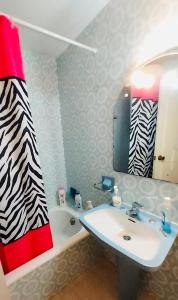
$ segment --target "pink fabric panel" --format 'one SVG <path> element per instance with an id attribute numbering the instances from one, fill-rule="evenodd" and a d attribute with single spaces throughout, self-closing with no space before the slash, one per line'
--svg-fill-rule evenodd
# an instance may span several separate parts
<path id="1" fill-rule="evenodd" d="M 155 81 L 154 85 L 150 88 L 149 89 L 143 88 L 137 88 L 134 86 L 131 87 L 131 97 L 134 98 L 141 98 L 141 100 L 150 100 L 154 101 L 154 102 L 159 100 L 159 90 L 160 82 L 160 78 L 157 78 Z"/>
<path id="2" fill-rule="evenodd" d="M 1 36 L 0 45 L 0 78 L 12 77 L 14 76 L 24 80 L 24 73 L 22 63 L 19 38 L 18 32 L 18 28 L 6 17 L 2 15 L 0 17 L 0 38 Z"/>

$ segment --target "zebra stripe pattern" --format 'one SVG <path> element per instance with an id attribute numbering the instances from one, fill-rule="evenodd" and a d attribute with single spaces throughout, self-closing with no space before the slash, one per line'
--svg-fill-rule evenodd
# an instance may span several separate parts
<path id="1" fill-rule="evenodd" d="M 130 119 L 130 135 L 129 156 L 128 173 L 130 174 L 142 176 L 147 177 L 152 177 L 152 172 L 154 152 L 155 143 L 156 127 L 158 107 L 158 101 L 147 100 L 143 100 L 140 98 L 131 98 L 131 105 L 130 112 L 131 110 Z"/>
<path id="2" fill-rule="evenodd" d="M 36 143 L 36 137 L 33 125 L 32 118 L 25 81 L 13 77 L 0 80 L 0 166 L 0 242 L 4 244 L 8 244 L 20 238 L 30 230 L 36 229 L 44 225 L 49 223 L 47 212 L 47 207 L 45 198 L 44 187 Z"/>

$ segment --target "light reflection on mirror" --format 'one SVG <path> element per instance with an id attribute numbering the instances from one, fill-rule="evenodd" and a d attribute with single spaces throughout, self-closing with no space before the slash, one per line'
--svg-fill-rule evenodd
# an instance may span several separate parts
<path id="1" fill-rule="evenodd" d="M 131 76 L 131 85 L 132 85 L 139 89 L 142 88 L 148 89 L 152 87 L 155 81 L 155 75 L 153 74 L 148 74 L 140 70 L 137 70 L 133 72 Z"/>

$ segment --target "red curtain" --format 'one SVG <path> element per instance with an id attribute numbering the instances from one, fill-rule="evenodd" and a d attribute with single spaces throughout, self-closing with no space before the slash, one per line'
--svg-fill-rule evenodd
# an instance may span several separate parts
<path id="1" fill-rule="evenodd" d="M 11 271 L 53 247 L 52 239 L 45 196 L 42 176 L 36 143 L 36 137 L 33 124 L 24 75 L 19 38 L 17 27 L 6 17 L 0 15 L 0 258 L 5 274 Z"/>

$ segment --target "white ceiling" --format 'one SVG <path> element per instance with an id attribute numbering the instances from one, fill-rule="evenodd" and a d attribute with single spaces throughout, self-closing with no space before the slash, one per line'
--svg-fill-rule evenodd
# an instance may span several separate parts
<path id="1" fill-rule="evenodd" d="M 0 0 L 0 11 L 22 19 L 35 25 L 39 26 L 56 33 L 75 40 L 79 35 L 105 6 L 110 0 Z M 51 38 L 27 29 L 21 27 L 20 33 L 22 45 L 26 48 L 29 48 L 38 52 L 39 53 L 47 54 L 52 56 L 57 57 L 69 46 L 63 42 L 55 40 Z"/>

